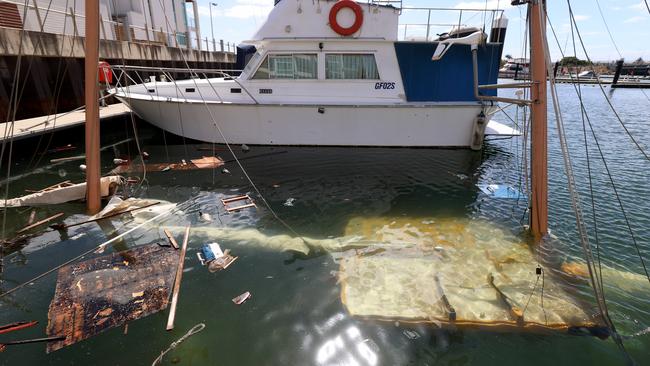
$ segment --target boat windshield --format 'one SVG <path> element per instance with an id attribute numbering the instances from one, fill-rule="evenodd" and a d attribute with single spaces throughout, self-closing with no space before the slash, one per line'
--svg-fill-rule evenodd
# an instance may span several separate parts
<path id="1" fill-rule="evenodd" d="M 254 66 L 258 64 L 262 56 L 263 51 L 262 50 L 258 50 L 251 58 L 244 68 L 243 72 L 244 74 L 248 74 L 253 70 L 251 70 Z"/>

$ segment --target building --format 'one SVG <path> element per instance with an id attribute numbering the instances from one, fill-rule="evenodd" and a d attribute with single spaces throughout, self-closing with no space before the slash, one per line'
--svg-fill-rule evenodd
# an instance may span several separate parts
<path id="1" fill-rule="evenodd" d="M 100 14 L 102 21 L 100 25 L 100 35 L 102 39 L 153 42 L 175 47 L 187 47 L 189 38 L 193 40 L 192 46 L 201 49 L 200 32 L 198 25 L 198 9 L 196 1 L 190 0 L 100 0 Z M 40 32 L 65 35 L 85 36 L 84 14 L 85 2 L 81 0 L 51 0 L 51 2 L 29 0 L 27 9 L 25 9 L 25 0 L 0 0 L 0 26 L 5 26 Z M 39 28 L 43 23 L 43 30 Z"/>

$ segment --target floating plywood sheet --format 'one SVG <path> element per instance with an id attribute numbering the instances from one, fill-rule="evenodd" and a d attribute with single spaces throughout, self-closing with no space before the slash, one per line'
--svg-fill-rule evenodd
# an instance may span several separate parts
<path id="1" fill-rule="evenodd" d="M 59 270 L 55 294 L 49 308 L 47 332 L 48 336 L 65 336 L 65 340 L 48 343 L 47 352 L 51 352 L 93 336 L 110 328 L 115 327 L 162 310 L 167 307 L 175 269 L 178 262 L 178 253 L 173 249 L 155 245 L 148 245 L 66 266 Z"/>
<path id="2" fill-rule="evenodd" d="M 379 251 L 366 250 L 340 260 L 341 298 L 351 315 L 388 320 L 401 320 L 433 323 L 443 326 L 447 325 L 526 330 L 568 330 L 574 327 L 600 327 L 594 311 L 571 295 L 569 286 L 559 278 L 546 274 L 543 280 L 537 273 L 537 259 L 527 243 L 517 241 L 516 237 L 485 223 L 460 219 L 436 219 L 422 220 L 403 218 L 396 219 L 380 218 L 358 218 L 350 221 L 346 231 L 347 235 L 359 235 L 382 243 Z"/>

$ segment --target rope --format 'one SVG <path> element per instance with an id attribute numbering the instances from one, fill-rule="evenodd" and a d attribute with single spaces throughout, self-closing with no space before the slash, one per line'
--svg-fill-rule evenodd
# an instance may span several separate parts
<path id="1" fill-rule="evenodd" d="M 207 102 L 203 96 L 200 88 L 195 78 L 191 78 L 202 101 L 208 113 L 213 124 L 216 128 L 223 141 L 247 180 L 254 190 L 271 213 L 274 218 L 297 237 L 306 243 L 302 236 L 295 231 L 291 226 L 282 219 L 279 216 L 271 206 L 254 183 L 243 166 L 233 150 L 216 120 Z M 187 69 L 191 74 L 191 69 L 183 52 L 181 50 L 180 54 Z M 165 20 L 167 24 L 170 24 L 169 19 L 165 13 Z M 175 37 L 176 46 L 180 48 L 178 41 Z M 159 3 L 162 7 L 162 0 L 158 0 Z"/>
<path id="2" fill-rule="evenodd" d="M 205 327 L 205 323 L 199 323 L 192 328 L 179 339 L 171 343 L 169 347 L 166 350 L 162 351 L 160 355 L 153 361 L 152 366 L 154 366 L 162 362 L 162 359 L 164 355 L 174 349 L 178 346 L 184 341 L 191 336 L 196 334 L 202 331 Z"/>
<path id="3" fill-rule="evenodd" d="M 579 194 L 576 189 L 575 178 L 572 169 L 572 165 L 565 135 L 564 125 L 556 90 L 555 78 L 552 72 L 550 61 L 550 53 L 546 36 L 546 32 L 541 32 L 544 39 L 544 51 L 548 71 L 551 93 L 556 120 L 557 129 L 565 167 L 568 183 L 568 189 L 580 237 L 580 241 L 587 264 L 591 285 L 601 317 L 610 331 L 614 342 L 632 363 L 631 357 L 626 350 L 621 337 L 618 333 L 612 320 L 609 315 L 606 300 L 604 296 L 604 290 L 600 285 L 602 282 L 598 280 L 598 273 L 593 266 L 594 260 L 585 223 L 584 222 L 579 199 Z M 570 0 L 567 0 L 570 16 L 578 32 L 571 8 Z M 545 7 L 544 12 L 548 16 Z"/>
<path id="4" fill-rule="evenodd" d="M 634 137 L 625 125 L 622 119 L 616 110 L 606 92 L 601 82 L 599 77 L 596 77 L 597 83 L 607 103 L 626 133 L 629 137 L 646 159 L 646 160 L 650 161 L 650 155 L 646 152 L 638 141 Z M 584 43 L 577 25 L 572 9 L 571 5 L 570 0 L 567 0 L 569 11 L 570 19 L 571 23 L 575 25 L 576 34 L 581 45 L 583 51 L 587 60 L 591 66 L 592 71 L 595 73 L 591 59 L 588 54 Z"/>
<path id="5" fill-rule="evenodd" d="M 634 246 L 646 276 L 650 284 L 650 273 L 644 260 L 639 247 L 628 217 L 619 194 L 608 166 L 605 160 L 603 152 L 597 139 L 591 123 L 587 115 L 587 118 L 591 132 L 605 167 L 607 175 L 620 208 L 625 222 L 631 237 Z M 569 3 L 569 10 L 577 31 L 578 32 L 577 25 L 573 16 L 569 0 L 566 1 Z M 582 108 L 584 109 L 584 104 L 580 98 Z"/>

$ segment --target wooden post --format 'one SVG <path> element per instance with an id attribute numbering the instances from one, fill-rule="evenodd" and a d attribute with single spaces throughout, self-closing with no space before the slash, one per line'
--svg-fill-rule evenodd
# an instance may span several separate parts
<path id="1" fill-rule="evenodd" d="M 544 0 L 534 0 L 530 4 L 531 75 L 533 84 L 531 91 L 533 103 L 531 107 L 531 184 L 532 188 L 531 213 L 531 231 L 537 241 L 546 234 L 548 229 L 548 203 L 547 150 L 547 74 L 544 39 L 546 18 L 544 8 L 545 4 Z"/>
<path id="2" fill-rule="evenodd" d="M 185 256 L 189 237 L 189 233 L 190 227 L 188 226 L 185 231 L 184 239 L 179 257 L 179 262 L 177 268 L 173 290 L 172 299 L 166 330 L 172 330 L 174 327 L 174 323 L 175 315 L 177 304 L 178 296 L 180 289 L 180 284 L 182 277 Z"/>
<path id="3" fill-rule="evenodd" d="M 85 107 L 86 120 L 85 122 L 86 166 L 86 191 L 87 209 L 89 214 L 95 214 L 101 210 L 100 194 L 100 144 L 98 92 L 98 69 L 99 47 L 99 0 L 85 0 L 85 10 L 86 14 L 85 23 Z"/>

